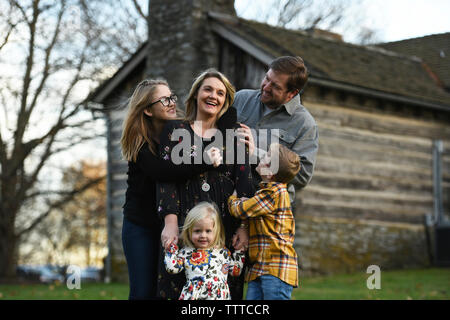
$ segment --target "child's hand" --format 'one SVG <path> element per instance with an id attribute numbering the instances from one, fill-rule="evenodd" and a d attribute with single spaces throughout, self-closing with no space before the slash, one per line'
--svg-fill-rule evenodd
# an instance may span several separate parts
<path id="1" fill-rule="evenodd" d="M 173 242 L 169 245 L 169 247 L 167 251 L 171 252 L 169 253 L 174 253 L 178 250 L 178 246 Z"/>
<path id="2" fill-rule="evenodd" d="M 206 152 L 208 155 L 214 167 L 218 167 L 223 161 L 219 148 L 213 147 Z"/>
<path id="3" fill-rule="evenodd" d="M 248 230 L 244 228 L 238 228 L 232 239 L 232 244 L 236 251 L 237 250 L 241 250 L 246 251 L 248 247 L 249 241 L 249 237 Z"/>
<path id="4" fill-rule="evenodd" d="M 234 190 L 232 195 L 235 196 L 237 196 L 237 192 L 236 189 Z"/>

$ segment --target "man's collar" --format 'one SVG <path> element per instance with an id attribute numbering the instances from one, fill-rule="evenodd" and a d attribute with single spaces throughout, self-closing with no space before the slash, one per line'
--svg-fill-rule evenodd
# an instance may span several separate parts
<path id="1" fill-rule="evenodd" d="M 261 188 L 270 188 L 276 186 L 282 185 L 282 186 L 286 187 L 286 184 L 284 183 L 272 181 L 260 181 L 259 186 Z"/>
<path id="2" fill-rule="evenodd" d="M 295 96 L 289 101 L 285 104 L 284 105 L 286 110 L 291 116 L 294 114 L 295 110 L 301 103 L 299 94 L 298 94 Z"/>
<path id="3" fill-rule="evenodd" d="M 279 106 L 282 107 L 284 106 L 289 115 L 291 115 L 291 117 L 294 113 L 296 108 L 301 105 L 300 95 L 298 94 L 297 94 L 289 101 L 286 104 Z M 261 106 L 266 106 L 261 102 L 260 97 L 261 99 L 261 93 L 259 90 L 258 94 L 258 98 Z"/>

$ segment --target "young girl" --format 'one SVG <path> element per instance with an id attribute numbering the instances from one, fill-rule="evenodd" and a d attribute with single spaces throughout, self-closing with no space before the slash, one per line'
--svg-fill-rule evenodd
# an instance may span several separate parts
<path id="1" fill-rule="evenodd" d="M 180 273 L 184 268 L 187 281 L 183 288 L 179 300 L 230 300 L 230 293 L 227 281 L 228 273 L 232 276 L 239 276 L 243 267 L 245 252 L 237 250 L 231 255 L 230 251 L 224 246 L 225 240 L 224 230 L 218 210 L 215 205 L 208 202 L 201 202 L 189 211 L 184 224 L 181 236 L 184 246 L 180 251 L 173 242 L 166 252 L 164 260 L 167 272 L 173 274 Z"/>

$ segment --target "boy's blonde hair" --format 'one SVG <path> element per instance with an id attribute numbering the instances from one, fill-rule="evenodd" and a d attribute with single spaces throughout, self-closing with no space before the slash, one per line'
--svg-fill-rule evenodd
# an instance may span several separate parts
<path id="1" fill-rule="evenodd" d="M 204 202 L 200 202 L 188 212 L 182 229 L 181 236 L 181 240 L 183 241 L 183 245 L 186 246 L 195 247 L 191 240 L 192 232 L 194 225 L 200 220 L 207 218 L 211 218 L 214 223 L 214 238 L 211 245 L 212 248 L 221 248 L 225 246 L 225 236 L 224 227 L 220 216 L 218 207 L 214 203 Z"/>
<path id="2" fill-rule="evenodd" d="M 269 148 L 271 158 L 278 155 L 279 163 L 278 170 L 276 174 L 272 178 L 273 181 L 284 183 L 289 183 L 295 176 L 299 171 L 301 167 L 300 159 L 298 155 L 286 147 L 278 143 L 272 143 Z"/>

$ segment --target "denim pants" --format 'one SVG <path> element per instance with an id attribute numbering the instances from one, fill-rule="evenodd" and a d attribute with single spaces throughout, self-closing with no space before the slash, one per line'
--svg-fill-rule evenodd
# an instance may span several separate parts
<path id="1" fill-rule="evenodd" d="M 247 293 L 246 300 L 290 300 L 293 287 L 276 277 L 271 275 L 263 275 L 248 283 Z"/>
<path id="2" fill-rule="evenodd" d="M 122 243 L 128 267 L 129 281 L 130 288 L 129 299 L 130 300 L 156 299 L 157 277 L 157 270 L 160 245 L 160 234 L 152 229 L 140 226 L 124 218 L 122 229 Z"/>

